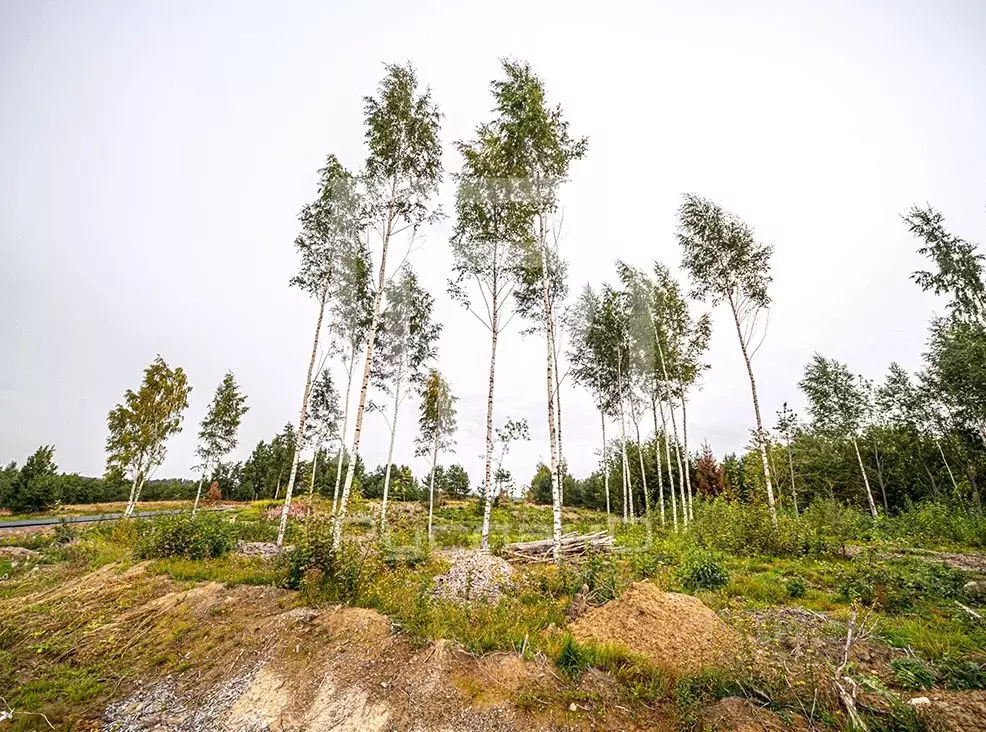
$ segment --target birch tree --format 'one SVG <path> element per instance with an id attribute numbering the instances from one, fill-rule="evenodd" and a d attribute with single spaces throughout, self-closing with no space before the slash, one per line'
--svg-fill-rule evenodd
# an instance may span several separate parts
<path id="1" fill-rule="evenodd" d="M 301 258 L 299 270 L 289 283 L 316 299 L 317 314 L 310 357 L 307 368 L 291 465 L 282 508 L 277 538 L 278 547 L 283 544 L 299 462 L 303 446 L 312 379 L 315 368 L 324 316 L 334 272 L 338 269 L 340 253 L 358 237 L 362 222 L 362 211 L 353 176 L 342 166 L 334 155 L 330 155 L 320 172 L 319 190 L 315 201 L 303 208 L 299 216 L 301 231 L 294 244 Z"/>
<path id="2" fill-rule="evenodd" d="M 416 455 L 431 454 L 431 467 L 429 481 L 429 500 L 428 533 L 429 542 L 433 541 L 433 512 L 436 468 L 440 451 L 451 447 L 456 426 L 455 397 L 451 394 L 448 384 L 437 369 L 432 368 L 422 383 L 420 393 L 419 434 L 416 440 Z"/>
<path id="3" fill-rule="evenodd" d="M 797 415 L 788 406 L 787 402 L 783 402 L 782 409 L 777 412 L 776 430 L 783 440 L 788 460 L 790 474 L 792 498 L 795 515 L 799 515 L 799 508 L 797 495 L 793 457 L 792 444 L 797 425 Z"/>
<path id="4" fill-rule="evenodd" d="M 693 285 L 692 294 L 696 299 L 708 302 L 714 307 L 723 302 L 729 304 L 750 384 L 756 424 L 754 439 L 760 451 L 769 509 L 773 525 L 778 524 L 767 452 L 767 434 L 764 428 L 757 389 L 751 362 L 765 337 L 766 327 L 760 320 L 771 302 L 767 290 L 771 279 L 769 271 L 772 247 L 757 242 L 751 228 L 713 202 L 692 194 L 686 194 L 679 210 L 679 227 L 677 237 L 683 251 L 682 268 L 689 273 Z"/>
<path id="5" fill-rule="evenodd" d="M 386 531 L 386 519 L 393 453 L 400 407 L 409 394 L 408 384 L 421 385 L 425 375 L 423 371 L 426 364 L 435 358 L 438 339 L 443 326 L 434 322 L 432 316 L 434 298 L 420 286 L 414 272 L 406 267 L 398 280 L 392 282 L 388 288 L 387 307 L 382 315 L 380 332 L 377 337 L 380 347 L 374 367 L 374 380 L 380 389 L 393 398 L 391 415 L 388 421 L 390 435 L 385 472 L 379 529 L 382 534 Z"/>
<path id="6" fill-rule="evenodd" d="M 346 376 L 346 385 L 343 394 L 342 421 L 338 444 L 332 506 L 332 517 L 336 514 L 342 479 L 349 418 L 353 376 L 358 357 L 365 347 L 372 319 L 374 292 L 372 280 L 372 261 L 368 247 L 362 239 L 354 242 L 342 252 L 339 268 L 334 279 L 335 284 L 331 291 L 331 320 L 329 326 L 332 351 L 339 357 Z"/>
<path id="7" fill-rule="evenodd" d="M 863 480 L 870 512 L 873 518 L 877 518 L 878 512 L 858 445 L 858 434 L 869 410 L 864 387 L 860 378 L 853 375 L 845 364 L 815 354 L 807 366 L 799 385 L 808 400 L 809 412 L 815 428 L 821 433 L 848 439 L 853 446 Z"/>
<path id="8" fill-rule="evenodd" d="M 166 440 L 180 431 L 184 412 L 188 405 L 188 398 L 191 388 L 181 367 L 171 369 L 159 354 L 144 371 L 142 384 L 137 391 L 127 389 L 122 403 L 115 406 L 108 414 L 107 471 L 119 471 L 131 480 L 131 489 L 124 516 L 130 518 L 140 497 L 141 491 L 153 470 L 162 464 L 166 455 Z"/>
<path id="9" fill-rule="evenodd" d="M 312 449 L 313 457 L 309 490 L 309 500 L 310 506 L 314 494 L 319 454 L 324 451 L 325 444 L 333 440 L 341 443 L 341 437 L 339 432 L 342 415 L 339 404 L 339 395 L 334 383 L 329 368 L 324 368 L 312 387 L 310 398 L 305 440 L 306 445 Z"/>
<path id="10" fill-rule="evenodd" d="M 218 387 L 208 411 L 201 424 L 199 435 L 199 442 L 196 453 L 201 462 L 202 475 L 199 481 L 192 511 L 193 516 L 197 509 L 205 476 L 221 462 L 236 446 L 237 439 L 236 434 L 243 416 L 249 409 L 245 406 L 246 396 L 241 394 L 232 373 L 227 372 Z"/>
<path id="11" fill-rule="evenodd" d="M 497 115 L 488 128 L 496 138 L 503 175 L 520 183 L 518 203 L 525 209 L 526 229 L 524 238 L 532 245 L 524 268 L 532 276 L 522 278 L 517 294 L 520 311 L 535 320 L 536 328 L 544 334 L 546 343 L 545 375 L 550 458 L 552 478 L 554 555 L 556 562 L 561 562 L 561 495 L 558 435 L 556 345 L 556 309 L 564 293 L 564 267 L 557 250 L 557 231 L 552 225 L 552 217 L 557 213 L 559 189 L 566 180 L 572 162 L 584 156 L 588 140 L 572 138 L 560 106 L 548 106 L 544 84 L 526 63 L 504 61 L 501 66 L 505 77 L 492 83 Z"/>
<path id="12" fill-rule="evenodd" d="M 412 245 L 419 227 L 437 220 L 440 214 L 433 201 L 442 177 L 440 131 L 440 112 L 432 100 L 430 88 L 419 94 L 416 72 L 409 66 L 389 65 L 378 90 L 378 96 L 365 98 L 366 142 L 370 150 L 362 176 L 369 204 L 369 219 L 373 221 L 380 240 L 380 255 L 374 303 L 366 342 L 362 380 L 355 418 L 351 453 L 333 527 L 333 548 L 339 548 L 355 471 L 373 364 L 377 331 L 388 275 L 388 257 L 393 238 L 404 232 L 409 232 Z"/>

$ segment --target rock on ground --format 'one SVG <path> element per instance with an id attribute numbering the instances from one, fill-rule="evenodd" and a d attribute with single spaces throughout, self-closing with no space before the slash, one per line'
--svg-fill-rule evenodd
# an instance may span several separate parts
<path id="1" fill-rule="evenodd" d="M 696 598 L 688 595 L 663 592 L 650 582 L 638 582 L 631 586 L 622 596 L 588 612 L 568 628 L 576 640 L 621 646 L 648 659 L 658 667 L 674 674 L 695 673 L 706 667 L 727 665 L 736 654 L 740 638 L 709 608 Z"/>
<path id="2" fill-rule="evenodd" d="M 458 602 L 477 600 L 491 602 L 496 602 L 510 582 L 513 568 L 503 559 L 478 550 L 459 549 L 446 552 L 443 556 L 452 562 L 450 569 L 435 578 L 433 593 L 435 597 Z"/>
<path id="3" fill-rule="evenodd" d="M 246 542 L 241 540 L 236 543 L 235 553 L 242 556 L 251 557 L 273 558 L 290 551 L 293 547 L 287 546 L 278 547 L 276 543 L 272 542 Z"/>

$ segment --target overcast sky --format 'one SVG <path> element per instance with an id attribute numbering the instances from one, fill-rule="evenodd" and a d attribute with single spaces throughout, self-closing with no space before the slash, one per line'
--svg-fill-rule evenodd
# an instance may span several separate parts
<path id="1" fill-rule="evenodd" d="M 250 398 L 236 458 L 297 417 L 315 315 L 314 304 L 287 284 L 298 262 L 292 245 L 300 206 L 313 197 L 317 170 L 329 151 L 354 170 L 364 161 L 361 97 L 374 92 L 385 62 L 412 62 L 442 108 L 446 169 L 460 166 L 451 144 L 490 116 L 490 84 L 504 55 L 529 61 L 589 148 L 564 192 L 564 241 L 573 288 L 613 279 L 616 257 L 645 268 L 655 257 L 678 268 L 674 213 L 684 191 L 708 196 L 744 218 L 775 249 L 769 333 L 754 363 L 767 422 L 787 399 L 803 412 L 796 384 L 813 350 L 840 359 L 870 378 L 880 378 L 892 359 L 917 369 L 928 319 L 937 304 L 907 279 L 920 262 L 899 216 L 913 203 L 933 202 L 961 236 L 982 241 L 986 225 L 986 5 L 982 0 L 927 2 L 514 2 L 185 2 L 5 0 L 0 15 L 0 461 L 22 460 L 41 443 L 54 443 L 61 470 L 102 474 L 107 413 L 157 353 L 187 371 L 193 388 L 182 434 L 172 440 L 160 476 L 189 475 L 199 422 L 224 371 L 231 369 Z M 444 291 L 450 259 L 448 221 L 430 230 L 412 264 L 438 301 L 437 314 L 445 323 L 439 363 L 461 400 L 457 455 L 477 484 L 481 479 L 489 337 Z M 690 407 L 690 444 L 709 440 L 718 454 L 743 447 L 754 420 L 735 330 L 722 310 L 715 313 L 710 367 Z M 514 332 L 501 337 L 495 422 L 527 416 L 533 436 L 507 464 L 524 483 L 547 450 L 542 340 Z M 567 385 L 563 392 L 565 452 L 576 476 L 593 468 L 600 424 L 587 396 Z M 409 403 L 401 420 L 396 458 L 423 474 L 426 466 L 411 456 L 417 405 Z M 370 467 L 386 457 L 385 424 L 371 415 L 360 448 Z M 452 188 L 444 185 L 443 202 L 450 209 Z"/>

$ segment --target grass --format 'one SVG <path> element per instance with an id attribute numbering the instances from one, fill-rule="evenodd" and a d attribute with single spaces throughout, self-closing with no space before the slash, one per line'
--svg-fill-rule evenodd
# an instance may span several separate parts
<path id="1" fill-rule="evenodd" d="M 565 632 L 566 612 L 574 594 L 585 584 L 601 599 L 616 597 L 631 583 L 648 577 L 663 588 L 683 592 L 682 560 L 710 550 L 728 579 L 723 587 L 693 591 L 711 608 L 761 612 L 780 607 L 800 607 L 845 621 L 853 602 L 867 601 L 876 604 L 877 640 L 912 659 L 887 672 L 902 691 L 934 684 L 955 688 L 977 688 L 986 658 L 986 624 L 972 619 L 954 604 L 958 576 L 929 568 L 917 559 L 848 561 L 817 526 L 803 537 L 787 522 L 787 534 L 761 542 L 770 551 L 725 552 L 702 524 L 685 536 L 638 524 L 614 527 L 619 553 L 561 569 L 541 565 L 518 568 L 514 585 L 497 604 L 455 604 L 431 596 L 431 581 L 448 566 L 427 546 L 420 507 L 410 505 L 394 512 L 390 531 L 380 556 L 340 570 L 349 577 L 344 592 L 334 580 L 309 581 L 302 575 L 295 601 L 320 606 L 341 600 L 381 612 L 417 644 L 440 638 L 459 642 L 468 652 L 523 651 L 528 658 L 539 653 L 555 661 L 562 684 L 553 696 L 542 689 L 521 689 L 512 701 L 533 715 L 552 707 L 596 710 L 602 702 L 577 686 L 588 669 L 599 669 L 616 679 L 627 704 L 672 704 L 681 726 L 695 723 L 699 709 L 725 695 L 766 696 L 783 715 L 813 704 L 811 683 L 790 686 L 751 676 L 750 670 L 716 671 L 675 679 L 622 648 L 579 643 Z M 41 602 L 22 609 L 31 626 L 0 633 L 0 685 L 14 690 L 9 700 L 23 710 L 68 720 L 78 710 L 97 712 L 116 682 L 121 654 L 75 659 L 72 651 L 81 631 L 109 621 L 103 610 L 80 622 L 59 607 Z M 117 522 L 82 528 L 71 535 L 31 534 L 2 539 L 41 552 L 39 558 L 18 564 L 0 559 L 0 601 L 48 589 L 113 563 L 120 572 L 135 563 L 143 523 Z M 174 556 L 151 559 L 145 566 L 151 575 L 181 583 L 285 586 L 292 580 L 288 563 L 228 555 L 204 559 Z M 134 668 L 187 669 L 218 642 L 193 623 L 179 620 L 165 628 L 149 627 L 160 648 L 142 648 Z M 438 547 L 478 546 L 482 518 L 475 501 L 447 501 L 434 512 Z M 502 542 L 544 538 L 551 524 L 550 507 L 511 503 L 493 509 L 493 532 Z M 263 517 L 276 502 L 259 500 L 224 514 L 236 539 L 272 540 L 277 522 Z M 587 532 L 607 527 L 605 513 L 565 509 L 566 529 Z M 906 583 L 910 593 L 892 613 L 880 606 L 886 594 L 871 582 Z M 374 544 L 370 507 L 366 503 L 347 528 L 348 535 Z M 148 587 L 137 586 L 120 591 L 111 601 L 117 611 L 145 603 Z M 905 521 L 871 532 L 870 547 L 883 548 L 892 532 L 897 547 Z M 722 526 L 729 543 L 740 547 L 745 533 L 762 528 L 746 518 L 740 526 Z M 837 706 L 816 709 L 815 721 L 835 725 L 841 717 Z M 305 522 L 292 519 L 287 543 L 303 541 Z M 735 520 L 734 506 L 714 514 L 718 521 Z M 906 709 L 899 720 L 902 729 L 916 728 Z M 930 544 L 929 533 L 922 529 L 919 544 Z M 175 649 L 199 649 L 186 658 Z M 821 546 L 807 555 L 796 547 Z M 14 668 L 29 668 L 29 673 L 15 677 Z M 316 499 L 316 510 L 325 511 L 325 500 Z M 26 720 L 13 729 L 33 729 Z"/>

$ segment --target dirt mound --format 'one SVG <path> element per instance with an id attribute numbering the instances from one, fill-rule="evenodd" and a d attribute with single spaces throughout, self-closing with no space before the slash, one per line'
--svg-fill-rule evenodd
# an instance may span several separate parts
<path id="1" fill-rule="evenodd" d="M 660 668 L 676 674 L 693 673 L 706 667 L 727 665 L 731 656 L 735 656 L 739 636 L 724 623 L 715 613 L 696 598 L 688 595 L 664 592 L 649 582 L 637 582 L 620 597 L 588 612 L 568 628 L 576 639 L 610 645 L 619 645 L 646 658 Z"/>
<path id="2" fill-rule="evenodd" d="M 438 598 L 461 602 L 476 600 L 491 602 L 496 602 L 510 581 L 513 569 L 505 560 L 482 551 L 461 549 L 447 552 L 443 554 L 453 565 L 446 572 L 435 578 L 433 593 Z"/>
<path id="3" fill-rule="evenodd" d="M 704 709 L 699 716 L 699 729 L 705 732 L 783 732 L 794 728 L 787 725 L 773 712 L 759 707 L 747 700 L 736 697 L 727 697 Z"/>

